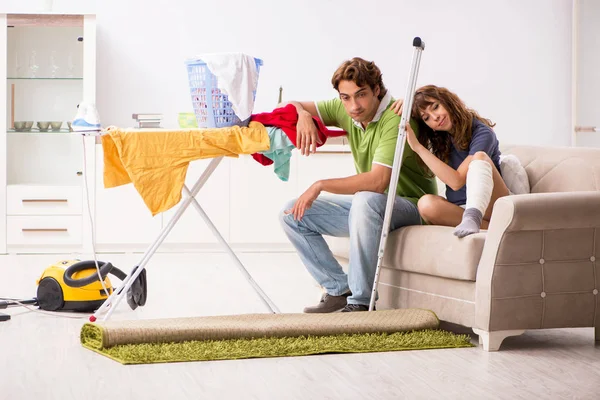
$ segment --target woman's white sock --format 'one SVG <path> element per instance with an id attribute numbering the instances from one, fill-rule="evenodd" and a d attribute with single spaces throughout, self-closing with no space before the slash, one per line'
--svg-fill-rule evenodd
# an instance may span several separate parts
<path id="1" fill-rule="evenodd" d="M 467 197 L 465 211 L 463 214 L 462 222 L 455 228 L 454 235 L 462 238 L 468 235 L 479 232 L 483 217 L 488 207 L 491 197 L 493 189 L 493 172 L 492 167 L 488 162 L 481 160 L 473 160 L 469 165 L 467 174 L 466 185 L 466 193 Z"/>

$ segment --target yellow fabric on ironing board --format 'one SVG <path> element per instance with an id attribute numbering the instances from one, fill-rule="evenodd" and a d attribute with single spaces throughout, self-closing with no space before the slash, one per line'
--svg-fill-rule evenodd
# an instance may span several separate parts
<path id="1" fill-rule="evenodd" d="M 134 185 L 153 216 L 169 209 L 179 203 L 189 163 L 194 160 L 223 156 L 236 157 L 240 154 L 251 154 L 269 149 L 270 141 L 266 128 L 258 122 L 251 122 L 248 127 L 231 127 L 221 128 L 173 130 L 159 129 L 140 130 L 109 127 L 106 134 L 101 137 L 104 154 L 104 187 L 110 188 L 130 183 Z"/>

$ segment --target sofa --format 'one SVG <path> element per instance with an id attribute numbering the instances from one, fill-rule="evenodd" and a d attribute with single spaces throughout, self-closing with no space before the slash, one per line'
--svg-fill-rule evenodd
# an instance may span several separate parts
<path id="1" fill-rule="evenodd" d="M 513 154 L 521 161 L 529 179 L 530 193 L 500 198 L 495 204 L 488 230 L 459 239 L 453 235 L 453 228 L 428 225 L 403 227 L 390 233 L 380 275 L 378 309 L 421 308 L 434 311 L 440 320 L 472 328 L 486 351 L 497 351 L 505 337 L 521 335 L 525 330 L 574 327 L 595 327 L 595 341 L 600 340 L 600 195 L 600 149 L 563 147 L 510 146 L 503 149 L 503 154 Z M 348 263 L 348 239 L 327 237 L 328 242 L 335 256 L 343 263 Z"/>

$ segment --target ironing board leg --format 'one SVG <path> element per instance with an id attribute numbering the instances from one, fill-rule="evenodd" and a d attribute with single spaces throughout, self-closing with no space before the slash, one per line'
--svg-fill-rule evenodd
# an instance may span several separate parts
<path id="1" fill-rule="evenodd" d="M 164 227 L 155 241 L 146 251 L 139 264 L 133 268 L 119 288 L 113 292 L 89 319 L 93 322 L 102 316 L 104 321 L 108 320 L 123 298 L 126 296 L 127 292 L 150 259 L 178 221 L 199 191 L 220 163 L 223 157 L 219 157 L 212 160 L 193 187 L 190 196 L 184 200 L 177 210 L 175 214 L 166 226 Z M 186 186 L 186 193 L 190 193 Z"/>
<path id="2" fill-rule="evenodd" d="M 223 247 L 232 258 L 235 264 L 259 296 L 262 301 L 269 310 L 274 313 L 278 313 L 280 312 L 276 305 L 271 300 L 255 281 L 245 268 L 239 259 L 213 223 L 194 197 L 187 187 L 184 187 L 184 192 L 192 199 L 192 203 L 202 218 L 217 238 Z"/>

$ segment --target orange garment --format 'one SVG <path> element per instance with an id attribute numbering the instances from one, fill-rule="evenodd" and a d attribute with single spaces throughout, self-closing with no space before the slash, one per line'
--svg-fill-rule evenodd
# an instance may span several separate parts
<path id="1" fill-rule="evenodd" d="M 179 203 L 189 163 L 193 160 L 223 156 L 236 157 L 240 154 L 250 154 L 269 149 L 270 139 L 264 126 L 257 122 L 250 122 L 249 127 L 235 127 L 200 129 L 185 129 L 171 130 L 159 129 L 139 130 L 110 127 L 102 138 L 102 143 L 104 154 L 104 187 L 111 188 L 132 182 L 153 215 L 167 210 Z"/>

